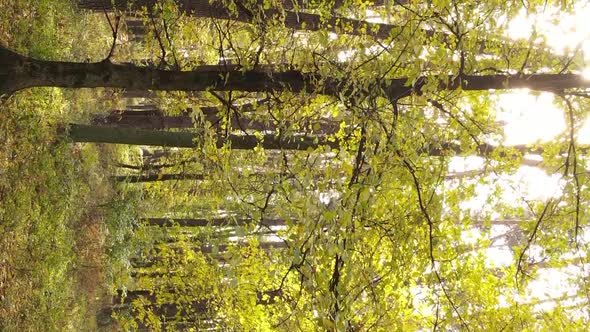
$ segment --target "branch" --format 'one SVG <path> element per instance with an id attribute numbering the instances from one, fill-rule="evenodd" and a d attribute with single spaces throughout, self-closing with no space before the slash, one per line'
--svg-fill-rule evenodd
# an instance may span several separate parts
<path id="1" fill-rule="evenodd" d="M 516 285 L 518 282 L 518 278 L 519 272 L 526 276 L 526 274 L 523 270 L 522 264 L 524 257 L 525 253 L 530 247 L 541 225 L 541 224 L 545 217 L 549 208 L 552 204 L 552 200 L 549 200 L 545 205 L 542 212 L 537 221 L 532 232 L 529 237 L 525 246 L 521 252 L 518 259 L 517 264 L 517 270 L 515 276 Z"/>
<path id="2" fill-rule="evenodd" d="M 107 11 L 105 6 L 103 10 L 105 16 L 109 24 L 112 33 L 113 41 L 110 49 L 109 52 L 104 60 L 101 61 L 105 62 L 109 62 L 114 52 L 116 45 L 117 38 L 120 21 L 120 16 L 118 15 L 115 16 L 115 22 L 114 26 L 110 19 Z"/>
<path id="3" fill-rule="evenodd" d="M 454 302 L 451 298 L 442 282 L 443 281 L 438 271 L 434 254 L 433 233 L 434 223 L 423 200 L 419 181 L 416 175 L 416 171 L 408 161 L 408 160 L 398 153 L 401 158 L 403 163 L 413 179 L 414 184 L 414 188 L 417 194 L 418 202 L 420 210 L 427 221 L 428 225 L 429 251 L 431 266 L 446 298 L 449 302 L 453 310 L 466 330 L 470 331 L 469 327 L 463 318 Z"/>

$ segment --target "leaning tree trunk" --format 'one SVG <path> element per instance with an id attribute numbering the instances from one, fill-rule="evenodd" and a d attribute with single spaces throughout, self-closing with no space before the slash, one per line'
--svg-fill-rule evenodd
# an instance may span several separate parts
<path id="1" fill-rule="evenodd" d="M 38 60 L 22 56 L 0 46 L 0 96 L 31 87 L 93 88 L 98 87 L 122 88 L 134 90 L 189 91 L 236 91 L 255 92 L 284 91 L 316 93 L 341 97 L 357 93 L 368 94 L 368 91 L 359 91 L 350 80 L 326 77 L 313 73 L 306 73 L 294 70 L 282 71 L 272 71 L 272 67 L 243 71 L 237 66 L 203 66 L 191 71 L 180 71 L 162 70 L 149 67 L 139 67 L 127 64 L 114 64 L 108 61 L 93 63 L 81 63 Z M 454 90 L 460 88 L 465 91 L 506 90 L 520 88 L 528 88 L 532 90 L 559 91 L 576 88 L 590 88 L 590 81 L 577 74 L 516 74 L 514 75 L 449 75 L 447 80 L 436 78 L 439 90 Z M 408 78 L 401 78 L 384 80 L 375 83 L 371 90 L 378 91 L 391 100 L 396 100 L 421 92 L 429 78 L 419 77 L 412 86 L 407 86 Z"/>

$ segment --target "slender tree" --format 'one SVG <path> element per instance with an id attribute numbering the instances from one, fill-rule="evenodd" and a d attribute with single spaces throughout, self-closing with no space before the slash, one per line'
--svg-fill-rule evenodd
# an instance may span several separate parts
<path id="1" fill-rule="evenodd" d="M 178 132 L 156 131 L 128 128 L 117 128 L 97 126 L 81 125 L 74 124 L 68 127 L 68 134 L 72 141 L 77 142 L 112 143 L 118 144 L 147 145 L 171 147 L 178 147 L 195 148 L 200 146 L 203 139 L 201 134 L 185 132 Z M 321 136 L 295 136 L 283 138 L 277 138 L 275 135 L 267 134 L 260 139 L 253 135 L 230 135 L 226 138 L 219 138 L 216 143 L 219 148 L 229 143 L 233 149 L 252 149 L 258 146 L 268 149 L 303 150 L 313 149 L 322 146 L 328 146 L 332 148 L 338 148 L 338 143 L 327 139 Z"/>
<path id="2" fill-rule="evenodd" d="M 140 298 L 154 304 L 157 302 L 158 292 L 150 290 L 139 289 L 139 290 L 124 291 L 120 290 L 117 291 L 117 295 L 113 297 L 112 305 L 125 304 L 131 304 L 135 300 Z M 272 290 L 270 291 L 256 292 L 257 304 L 265 305 L 274 304 L 275 302 L 275 298 L 281 296 L 281 290 Z M 162 293 L 169 294 L 175 294 L 179 292 L 174 289 L 165 289 Z"/>
<path id="3" fill-rule="evenodd" d="M 247 218 L 231 218 L 227 217 L 225 218 L 215 218 L 211 219 L 199 218 L 194 218 L 190 219 L 186 218 L 144 218 L 140 221 L 147 226 L 175 226 L 177 225 L 181 227 L 200 227 L 209 226 L 216 227 L 237 226 L 241 226 L 249 224 L 257 224 L 268 227 L 273 226 L 285 226 L 285 219 L 279 219 L 265 218 L 261 220 L 255 220 Z"/>
<path id="4" fill-rule="evenodd" d="M 283 9 L 275 8 L 265 9 L 263 1 L 250 5 L 246 2 L 236 1 L 233 11 L 227 4 L 221 1 L 195 0 L 186 1 L 182 0 L 177 0 L 176 3 L 180 11 L 193 17 L 232 20 L 248 23 L 253 23 L 277 20 L 287 28 L 296 30 L 317 31 L 324 29 L 336 33 L 347 33 L 355 35 L 370 35 L 383 39 L 389 37 L 391 33 L 401 27 L 391 24 L 381 24 L 358 20 L 340 16 L 334 16 L 326 19 L 319 15 L 298 11 L 293 11 L 295 2 L 283 1 Z M 141 0 L 131 1 L 119 0 L 112 2 L 108 0 L 80 0 L 79 4 L 80 8 L 93 10 L 116 9 L 120 10 L 148 8 L 152 10 L 158 1 L 152 0 Z M 337 6 L 341 5 L 344 1 L 337 1 Z"/>
<path id="5" fill-rule="evenodd" d="M 137 183 L 154 182 L 164 181 L 183 180 L 203 180 L 204 176 L 201 174 L 193 174 L 179 173 L 177 174 L 158 174 L 136 175 L 127 175 L 113 176 L 112 179 L 117 182 Z"/>
<path id="6" fill-rule="evenodd" d="M 93 124 L 124 128 L 153 129 L 192 128 L 196 127 L 199 123 L 192 114 L 192 110 L 188 110 L 182 114 L 173 116 L 169 115 L 164 115 L 160 110 L 144 110 L 140 111 L 128 110 L 112 110 L 108 116 L 98 116 L 93 119 Z M 210 123 L 212 127 L 221 130 L 222 123 L 234 130 L 241 131 L 275 131 L 280 127 L 272 122 L 266 123 L 259 120 L 248 119 L 242 115 L 249 112 L 251 107 L 244 107 L 240 106 L 231 108 L 231 114 L 229 114 L 227 124 L 224 120 L 217 112 L 207 112 L 211 109 L 217 109 L 213 107 L 201 108 L 204 116 L 203 120 Z M 340 125 L 337 121 L 323 120 L 312 121 L 311 129 L 315 134 L 326 135 L 337 133 Z M 287 128 L 292 125 L 291 121 L 286 121 L 280 125 Z"/>

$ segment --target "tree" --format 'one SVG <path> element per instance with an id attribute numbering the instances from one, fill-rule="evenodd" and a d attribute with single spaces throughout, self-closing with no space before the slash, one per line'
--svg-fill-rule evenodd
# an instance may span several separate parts
<path id="1" fill-rule="evenodd" d="M 160 110 L 145 110 L 141 111 L 127 110 L 112 110 L 108 116 L 103 116 L 93 119 L 93 124 L 115 127 L 120 127 L 146 129 L 194 128 L 200 126 L 194 115 L 192 110 L 187 110 L 180 115 L 164 115 Z M 239 131 L 276 131 L 279 127 L 274 123 L 268 123 L 254 119 L 250 119 L 245 116 L 252 107 L 251 105 L 243 105 L 229 109 L 234 114 L 223 117 L 217 114 L 218 109 L 214 107 L 201 108 L 200 110 L 204 116 L 202 120 L 206 123 L 209 122 L 211 127 L 217 128 L 217 131 L 221 131 L 222 124 L 227 120 L 226 126 Z M 312 124 L 304 124 L 305 127 L 310 127 L 315 134 L 325 135 L 334 134 L 339 130 L 339 123 L 335 121 L 325 120 L 321 121 L 308 121 Z M 290 126 L 289 122 L 281 123 L 281 126 L 288 127 Z M 199 115 L 196 111 L 195 115 Z"/>
<path id="2" fill-rule="evenodd" d="M 128 175 L 116 176 L 112 177 L 114 181 L 121 182 L 135 183 L 150 182 L 166 181 L 179 180 L 201 180 L 204 178 L 202 174 L 185 174 L 182 173 L 178 174 L 161 174 L 139 175 Z"/>
<path id="3" fill-rule="evenodd" d="M 298 30 L 317 31 L 324 29 L 337 33 L 345 32 L 355 35 L 370 35 L 384 39 L 389 37 L 399 27 L 391 24 L 380 24 L 337 16 L 326 19 L 317 14 L 312 14 L 300 11 L 294 11 L 294 2 L 284 0 L 281 4 L 282 8 L 265 9 L 263 2 L 236 2 L 234 6 L 237 9 L 230 9 L 232 2 L 226 4 L 222 1 L 192 0 L 190 1 L 176 1 L 175 3 L 180 11 L 188 15 L 200 18 L 208 18 L 232 20 L 248 23 L 265 22 L 277 20 L 287 28 Z M 153 11 L 158 2 L 153 0 L 131 1 L 118 1 L 112 2 L 108 0 L 94 1 L 81 0 L 79 4 L 80 8 L 93 10 L 116 9 L 123 11 L 131 8 L 137 10 L 144 8 Z M 337 1 L 335 7 L 341 7 L 344 1 Z M 301 4 L 297 4 L 298 8 L 302 8 Z"/>
<path id="4" fill-rule="evenodd" d="M 232 218 L 222 218 L 206 219 L 202 218 L 198 219 L 153 218 L 145 218 L 141 221 L 148 226 L 173 226 L 177 225 L 181 227 L 199 227 L 210 226 L 214 227 L 225 226 L 242 226 L 251 223 L 256 223 L 265 227 L 276 226 L 285 226 L 285 219 L 268 219 L 268 218 L 258 221 L 246 218 L 236 218 L 235 220 Z"/>
<path id="5" fill-rule="evenodd" d="M 180 147 L 195 148 L 201 146 L 204 141 L 203 134 L 199 134 L 187 132 L 177 132 L 155 131 L 127 128 L 117 128 L 97 126 L 79 125 L 73 124 L 68 127 L 68 136 L 75 142 L 87 142 L 144 145 L 149 145 L 169 147 Z M 235 149 L 253 149 L 259 145 L 264 148 L 269 149 L 304 150 L 314 149 L 320 146 L 327 146 L 333 148 L 338 148 L 338 143 L 319 136 L 298 136 L 283 138 L 278 138 L 273 135 L 267 134 L 261 138 L 251 135 L 230 135 L 226 138 L 219 138 L 215 144 L 219 147 L 229 144 Z"/>
<path id="6" fill-rule="evenodd" d="M 205 66 L 197 70 L 185 72 L 162 70 L 153 68 L 116 64 L 106 61 L 95 63 L 81 63 L 46 61 L 24 57 L 1 47 L 0 58 L 2 84 L 0 90 L 4 94 L 10 94 L 25 88 L 43 86 L 71 88 L 92 88 L 101 87 L 122 88 L 136 90 L 187 91 L 204 91 L 208 90 L 221 91 L 237 90 L 252 92 L 276 91 L 287 90 L 293 92 L 313 92 L 335 96 L 339 94 L 352 94 L 354 88 L 344 81 L 331 78 L 323 78 L 315 74 L 292 70 L 275 72 L 260 70 L 240 71 L 238 66 L 229 71 L 227 66 Z M 590 82 L 577 74 L 516 74 L 514 75 L 468 75 L 450 76 L 446 78 L 447 82 L 440 79 L 430 80 L 423 77 L 417 78 L 412 86 L 408 86 L 408 78 L 398 78 L 378 82 L 374 88 L 382 90 L 385 96 L 394 101 L 419 92 L 428 84 L 444 90 L 454 90 L 460 88 L 465 91 L 501 90 L 524 88 L 541 91 L 561 91 L 569 89 L 582 89 L 590 87 Z"/>

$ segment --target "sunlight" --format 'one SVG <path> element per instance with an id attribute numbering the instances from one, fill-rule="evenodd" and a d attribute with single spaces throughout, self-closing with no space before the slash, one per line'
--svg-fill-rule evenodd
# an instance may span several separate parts
<path id="1" fill-rule="evenodd" d="M 577 138 L 577 142 L 580 144 L 590 144 L 590 117 L 588 118 L 586 118 L 586 119 L 581 127 L 578 132 Z"/>
<path id="2" fill-rule="evenodd" d="M 533 29 L 533 22 L 532 18 L 526 16 L 526 10 L 522 9 L 517 16 L 509 22 L 507 31 L 507 35 L 514 39 L 527 39 L 531 36 Z"/>
<path id="3" fill-rule="evenodd" d="M 521 90 L 499 95 L 497 120 L 505 123 L 504 130 L 505 136 L 504 145 L 530 144 L 550 141 L 566 130 L 566 125 L 563 111 L 554 106 L 554 94 L 548 93 L 532 94 L 527 88 Z M 530 39 L 535 33 L 544 38 L 547 44 L 558 54 L 571 54 L 575 51 L 582 51 L 584 61 L 590 61 L 590 5 L 587 3 L 577 4 L 575 14 L 566 16 L 561 13 L 559 8 L 549 7 L 535 15 L 527 15 L 525 8 L 508 24 L 507 35 L 514 39 Z M 558 176 L 549 176 L 543 171 L 534 167 L 521 167 L 511 180 L 516 185 L 517 189 L 506 196 L 519 196 L 528 199 L 547 199 L 554 196 L 560 192 L 562 184 Z M 590 118 L 584 124 L 577 132 L 578 143 L 590 143 Z M 582 73 L 586 78 L 590 79 L 590 67 L 585 67 Z"/>
<path id="4" fill-rule="evenodd" d="M 590 17 L 590 5 L 587 3 L 578 3 L 575 9 L 575 14 L 567 16 L 560 12 L 560 8 L 552 7 L 542 10 L 537 15 L 527 15 L 525 9 L 522 9 L 516 17 L 508 23 L 507 35 L 514 39 L 528 39 L 532 37 L 534 33 L 545 38 L 547 44 L 555 50 L 558 54 L 562 55 L 577 49 L 581 48 L 586 56 L 590 55 L 587 51 L 590 46 L 590 22 L 587 17 Z"/>
<path id="5" fill-rule="evenodd" d="M 529 90 L 523 89 L 522 90 L 510 93 L 500 95 L 498 103 L 499 109 L 497 116 L 497 121 L 502 121 L 506 123 L 504 130 L 506 135 L 504 145 L 530 144 L 539 141 L 546 141 L 550 140 L 567 128 L 565 122 L 562 112 L 553 106 L 554 95 L 549 93 L 542 93 L 538 96 L 531 94 Z"/>

